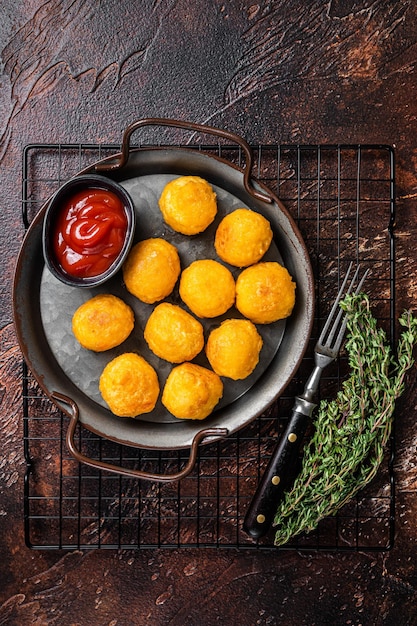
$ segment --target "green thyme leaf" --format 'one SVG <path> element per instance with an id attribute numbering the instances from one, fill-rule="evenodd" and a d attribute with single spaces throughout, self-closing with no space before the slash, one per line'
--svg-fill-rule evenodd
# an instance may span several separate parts
<path id="1" fill-rule="evenodd" d="M 314 433 L 303 454 L 302 468 L 292 488 L 284 497 L 278 506 L 274 522 L 276 528 L 275 545 L 282 545 L 298 534 L 315 529 L 321 519 L 333 515 L 359 491 L 373 479 L 383 459 L 385 448 L 391 434 L 393 413 L 396 399 L 403 393 L 405 375 L 414 362 L 412 351 L 417 342 L 417 320 L 410 311 L 405 311 L 398 321 L 403 329 L 398 343 L 396 356 L 394 356 L 384 331 L 378 325 L 371 312 L 368 297 L 364 294 L 346 296 L 340 305 L 347 314 L 347 337 L 345 346 L 348 355 L 350 374 L 343 384 L 335 399 L 331 401 L 322 401 L 318 407 Z"/>

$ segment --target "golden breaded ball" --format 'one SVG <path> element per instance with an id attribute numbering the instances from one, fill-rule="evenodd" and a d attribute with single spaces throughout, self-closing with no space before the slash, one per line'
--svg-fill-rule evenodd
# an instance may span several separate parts
<path id="1" fill-rule="evenodd" d="M 155 407 L 160 391 L 158 377 L 153 367 L 140 355 L 133 353 L 124 353 L 108 363 L 101 374 L 99 382 L 99 388 L 103 398 L 113 413 L 118 416 L 125 417 L 132 417 L 151 412 Z"/>
<path id="2" fill-rule="evenodd" d="M 244 208 L 239 208 L 230 213 L 223 218 L 218 227 L 216 232 L 214 244 L 218 256 L 224 261 L 234 266 L 241 267 L 246 267 L 259 261 L 268 249 L 271 243 L 273 236 L 269 221 L 262 215 L 254 211 Z"/>
<path id="3" fill-rule="evenodd" d="M 211 370 L 192 363 L 184 363 L 173 368 L 167 379 L 162 396 L 162 404 L 176 417 L 182 419 L 203 419 L 209 415 L 218 403 L 223 394 L 223 384 L 219 376 Z"/>
<path id="4" fill-rule="evenodd" d="M 182 299 L 192 312 L 198 316 L 204 318 L 212 318 L 223 314 L 234 304 L 235 298 L 235 283 L 232 273 L 224 266 L 215 260 L 205 259 L 195 261 L 182 272 L 180 281 L 179 292 Z"/>
<path id="5" fill-rule="evenodd" d="M 236 307 L 243 315 L 258 324 L 268 324 L 287 317 L 291 314 L 295 301 L 295 292 L 296 286 L 287 269 L 275 262 L 264 262 L 252 266 L 242 271 L 236 282 Z"/>
<path id="6" fill-rule="evenodd" d="M 217 328 L 212 331 L 209 336 L 206 347 L 206 354 L 212 368 L 218 375 L 230 378 L 234 380 L 244 379 L 252 373 L 259 361 L 259 354 L 263 345 L 263 341 L 252 321 L 240 319 L 230 319 L 225 321 Z"/>
<path id="7" fill-rule="evenodd" d="M 151 314 L 146 324 L 144 332 L 144 337 L 150 349 L 159 357 L 167 361 L 174 363 L 179 363 L 192 360 L 202 349 L 204 345 L 204 341 L 203 328 L 200 322 L 182 308 L 176 305 L 164 302 L 158 305 Z"/>
<path id="8" fill-rule="evenodd" d="M 130 334 L 134 326 L 134 315 L 132 309 L 118 297 L 110 294 L 99 294 L 84 302 L 75 312 L 72 319 L 72 328 L 77 341 L 85 348 L 97 352 L 105 351 L 120 345 Z"/>
<path id="9" fill-rule="evenodd" d="M 211 186 L 207 181 L 197 176 L 183 176 L 170 181 L 164 188 L 159 200 L 159 206 L 165 221 L 168 225 L 176 231 L 186 235 L 194 235 L 204 231 L 213 221 L 217 213 L 217 206 L 216 195 Z"/>
<path id="10" fill-rule="evenodd" d="M 180 260 L 176 247 L 164 239 L 158 238 L 152 238 L 137 243 L 130 252 L 123 266 L 123 279 L 129 292 L 145 303 L 152 304 L 167 297 L 173 290 L 180 273 Z"/>

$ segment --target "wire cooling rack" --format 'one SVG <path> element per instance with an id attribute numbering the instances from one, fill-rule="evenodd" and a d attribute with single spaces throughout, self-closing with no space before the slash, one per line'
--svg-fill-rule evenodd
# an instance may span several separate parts
<path id="1" fill-rule="evenodd" d="M 253 174 L 280 197 L 298 224 L 310 254 L 316 281 L 316 314 L 310 346 L 297 374 L 280 399 L 250 425 L 221 442 L 200 447 L 197 463 L 191 475 L 178 482 L 163 484 L 127 478 L 96 470 L 75 461 L 64 446 L 68 420 L 43 394 L 23 362 L 23 399 L 24 449 L 27 466 L 24 489 L 24 519 L 26 544 L 35 549 L 123 549 L 200 547 L 251 550 L 273 550 L 273 531 L 259 542 L 248 538 L 242 530 L 244 515 L 277 439 L 289 416 L 295 394 L 300 392 L 312 366 L 312 352 L 317 334 L 349 261 L 360 262 L 363 269 L 372 268 L 367 288 L 376 316 L 393 344 L 395 331 L 394 151 L 388 146 L 362 145 L 253 145 L 254 160 Z M 352 551 L 356 550 L 385 551 L 393 546 L 395 514 L 393 461 L 395 443 L 392 437 L 385 459 L 374 481 L 334 517 L 323 520 L 315 531 L 292 540 L 283 549 Z M 22 220 L 26 229 L 42 205 L 63 182 L 87 166 L 118 151 L 118 146 L 81 144 L 31 144 L 24 149 Z M 77 434 L 78 447 L 93 458 L 142 469 L 176 472 L 188 458 L 187 451 L 159 452 L 132 448 L 107 441 L 80 427 Z M 342 356 L 323 376 L 320 391 L 322 397 L 333 397 L 346 373 L 346 357 Z M 240 148 L 219 144 L 192 147 L 242 165 Z"/>

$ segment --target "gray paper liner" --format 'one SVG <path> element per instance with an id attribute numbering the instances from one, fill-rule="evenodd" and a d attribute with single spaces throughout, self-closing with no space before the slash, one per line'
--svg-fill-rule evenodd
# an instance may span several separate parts
<path id="1" fill-rule="evenodd" d="M 70 287 L 56 280 L 45 266 L 42 276 L 40 294 L 40 305 L 42 322 L 47 340 L 59 366 L 71 381 L 84 393 L 98 404 L 108 408 L 100 394 L 98 384 L 101 373 L 108 362 L 124 352 L 136 352 L 142 355 L 157 371 L 161 389 L 161 394 L 166 378 L 174 365 L 159 358 L 150 351 L 143 337 L 143 330 L 151 312 L 158 303 L 151 305 L 144 304 L 128 292 L 123 283 L 121 272 L 102 286 L 90 289 Z M 176 176 L 160 174 L 136 177 L 120 183 L 129 192 L 134 202 L 137 213 L 137 226 L 135 242 L 153 237 L 162 237 L 177 247 L 183 269 L 196 259 L 215 259 L 220 262 L 213 245 L 215 232 L 220 221 L 228 213 L 245 206 L 242 201 L 220 187 L 212 186 L 217 194 L 218 212 L 215 220 L 202 234 L 190 237 L 175 232 L 164 223 L 158 204 L 158 200 L 165 185 Z M 99 293 L 111 293 L 121 298 L 134 310 L 135 326 L 130 336 L 120 346 L 102 353 L 95 353 L 82 348 L 72 333 L 72 317 L 79 305 Z M 285 319 L 268 325 L 257 325 L 263 344 L 258 365 L 249 377 L 240 381 L 223 378 L 224 394 L 216 409 L 227 406 L 249 390 L 265 371 L 279 348 L 285 329 Z M 143 421 L 167 423 L 178 421 L 164 407 L 159 399 L 154 410 L 139 417 Z M 233 306 L 225 315 L 209 319 L 199 319 L 204 328 L 205 337 L 225 319 L 243 317 Z M 273 241 L 262 260 L 282 262 L 282 257 Z M 177 304 L 188 310 L 179 297 L 177 284 L 173 292 L 165 301 Z M 204 366 L 210 367 L 203 351 L 192 361 Z M 236 279 L 241 270 L 225 264 L 229 268 Z"/>

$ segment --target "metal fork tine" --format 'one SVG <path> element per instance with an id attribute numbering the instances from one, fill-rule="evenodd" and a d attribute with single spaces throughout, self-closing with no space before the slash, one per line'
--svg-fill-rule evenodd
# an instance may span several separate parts
<path id="1" fill-rule="evenodd" d="M 358 266 L 345 294 L 344 289 L 346 285 L 346 277 L 336 299 L 335 303 L 338 308 L 339 306 L 340 300 L 346 295 L 350 294 L 352 290 L 353 285 L 357 278 L 360 266 Z M 326 343 L 331 345 L 331 343 L 338 327 L 341 319 L 344 314 L 340 307 L 335 320 L 327 338 Z M 351 262 L 347 276 L 348 278 L 350 269 L 353 266 Z M 332 322 L 333 315 L 329 316 L 329 322 Z"/>
<path id="2" fill-rule="evenodd" d="M 344 292 L 351 269 L 352 269 L 353 263 L 351 262 L 349 266 L 339 291 L 328 316 L 321 333 L 318 341 L 321 343 L 323 342 L 326 335 L 331 324 L 333 324 L 333 317 L 339 305 L 339 303 Z M 358 271 L 359 267 L 358 267 L 355 274 L 355 276 Z"/>
<path id="3" fill-rule="evenodd" d="M 341 319 L 344 317 L 344 312 L 339 307 L 339 311 L 335 321 L 327 339 L 326 343 L 331 344 L 335 333 L 340 324 Z M 352 279 L 346 292 L 347 293 L 343 293 L 343 290 L 339 291 L 336 301 L 337 306 L 339 306 L 340 300 L 347 295 L 351 293 L 354 284 L 357 278 L 359 272 L 360 266 L 358 266 Z M 335 345 L 338 345 L 342 340 L 346 325 L 342 322 L 341 328 Z M 350 268 L 352 265 L 350 263 Z"/>
<path id="4" fill-rule="evenodd" d="M 338 351 L 342 343 L 343 336 L 345 333 L 347 321 L 347 316 L 344 312 L 344 319 L 341 327 L 335 344 L 334 349 Z M 367 276 L 369 271 L 369 268 L 364 273 L 355 290 L 355 295 L 358 295 Z M 358 268 L 352 281 L 351 285 L 346 293 L 346 295 L 351 292 L 351 288 L 357 277 L 359 269 L 359 265 Z M 342 310 L 339 311 L 342 313 Z"/>
<path id="5" fill-rule="evenodd" d="M 339 351 L 343 338 L 346 328 L 347 322 L 347 318 L 346 314 L 343 314 L 344 319 L 343 320 L 340 330 L 333 348 L 335 351 Z M 355 295 L 359 294 L 365 279 L 370 269 L 367 269 L 364 273 L 360 281 L 355 290 Z M 358 266 L 353 280 L 346 294 L 347 295 L 351 293 L 351 289 L 355 280 L 356 280 L 359 268 Z M 341 313 L 343 313 L 341 309 L 338 318 L 340 319 Z"/>
<path id="6" fill-rule="evenodd" d="M 364 273 L 355 291 L 355 295 L 359 294 L 360 291 L 367 276 L 369 272 L 369 267 Z"/>

